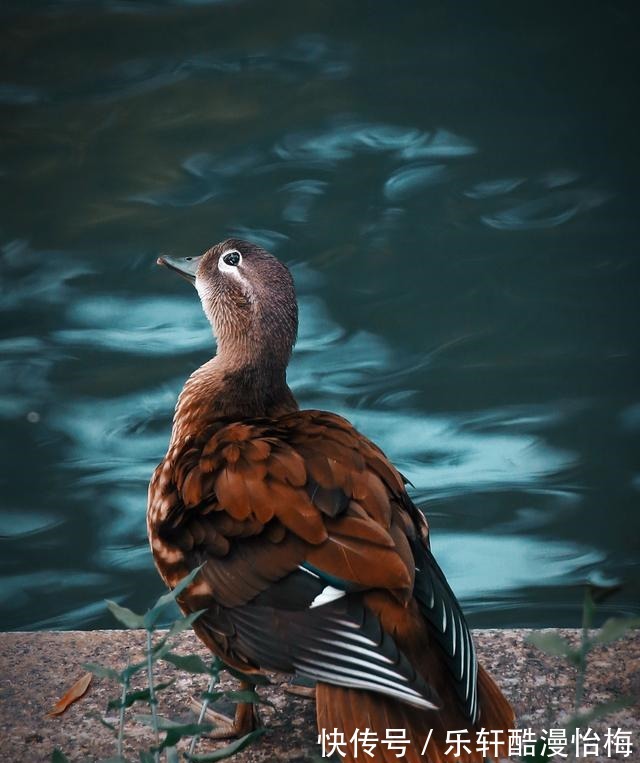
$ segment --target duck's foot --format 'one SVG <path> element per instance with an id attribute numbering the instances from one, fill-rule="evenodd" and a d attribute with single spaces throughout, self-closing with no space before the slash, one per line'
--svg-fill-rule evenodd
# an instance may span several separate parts
<path id="1" fill-rule="evenodd" d="M 260 727 L 261 723 L 256 704 L 252 703 L 241 702 L 236 705 L 235 717 L 232 718 L 209 707 L 205 711 L 204 720 L 213 724 L 215 728 L 206 735 L 210 738 L 222 739 L 240 738 Z M 198 715 L 202 712 L 203 702 L 195 698 L 191 698 L 191 707 Z"/>
<path id="2" fill-rule="evenodd" d="M 316 696 L 316 691 L 315 686 L 310 687 L 296 684 L 283 684 L 283 690 L 287 693 L 304 699 L 315 700 Z"/>

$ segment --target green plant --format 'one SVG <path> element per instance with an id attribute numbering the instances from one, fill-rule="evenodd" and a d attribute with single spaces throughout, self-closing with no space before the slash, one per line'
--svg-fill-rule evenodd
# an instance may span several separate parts
<path id="1" fill-rule="evenodd" d="M 148 748 L 138 751 L 140 763 L 177 763 L 180 759 L 196 763 L 212 763 L 229 757 L 241 750 L 262 734 L 265 729 L 259 729 L 212 753 L 196 754 L 195 747 L 201 735 L 215 729 L 212 724 L 204 722 L 207 705 L 212 701 L 225 697 L 236 702 L 260 702 L 258 695 L 254 692 L 214 691 L 224 664 L 216 656 L 209 665 L 197 655 L 180 655 L 171 651 L 175 637 L 191 627 L 204 610 L 177 619 L 157 638 L 159 622 L 183 590 L 195 579 L 201 568 L 197 567 L 173 589 L 160 597 L 147 613 L 139 614 L 108 600 L 107 607 L 119 623 L 130 629 L 141 629 L 145 631 L 145 658 L 139 662 L 127 665 L 120 671 L 102 665 L 88 664 L 84 667 L 96 676 L 114 681 L 120 685 L 120 696 L 108 702 L 107 711 L 117 710 L 119 720 L 115 723 L 98 713 L 92 714 L 98 721 L 113 731 L 116 738 L 116 755 L 100 763 L 127 763 L 124 754 L 127 712 L 135 704 L 149 705 L 150 714 L 133 714 L 133 720 L 149 726 L 152 730 L 154 743 Z M 180 670 L 190 673 L 210 676 L 208 688 L 201 695 L 203 705 L 198 722 L 182 723 L 159 716 L 157 712 L 158 694 L 171 686 L 174 682 L 156 683 L 154 677 L 154 667 L 159 660 L 170 663 Z M 140 689 L 132 689 L 131 680 L 138 672 L 146 675 L 147 685 Z M 69 763 L 65 755 L 57 748 L 52 754 L 51 763 Z M 184 738 L 192 738 L 188 751 L 178 751 L 177 743 Z"/>
<path id="2" fill-rule="evenodd" d="M 618 589 L 618 587 L 606 587 L 587 584 L 584 593 L 581 636 L 578 646 L 574 646 L 557 631 L 535 632 L 528 637 L 527 641 L 550 656 L 563 657 L 570 666 L 577 668 L 577 673 L 572 715 L 565 721 L 564 728 L 568 735 L 586 726 L 591 722 L 631 705 L 635 700 L 631 697 L 622 697 L 616 700 L 598 704 L 586 711 L 581 711 L 589 655 L 595 648 L 612 642 L 623 637 L 633 629 L 640 627 L 640 617 L 614 617 L 606 620 L 599 630 L 592 632 L 594 619 L 598 603 Z M 523 756 L 522 760 L 528 763 L 545 763 L 553 757 L 545 750 L 544 740 L 539 739 L 536 745 L 535 755 Z"/>

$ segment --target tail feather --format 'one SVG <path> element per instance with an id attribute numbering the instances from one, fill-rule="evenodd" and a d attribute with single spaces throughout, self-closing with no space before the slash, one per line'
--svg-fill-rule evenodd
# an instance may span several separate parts
<path id="1" fill-rule="evenodd" d="M 390 697 L 363 690 L 339 687 L 323 683 L 317 683 L 317 718 L 319 733 L 333 733 L 336 728 L 346 745 L 346 755 L 342 760 L 346 763 L 354 763 L 364 759 L 382 763 L 398 763 L 397 750 L 392 750 L 383 742 L 389 729 L 403 730 L 408 743 L 403 760 L 407 763 L 454 763 L 481 763 L 486 756 L 477 751 L 477 731 L 484 728 L 488 733 L 486 739 L 493 740 L 493 731 L 502 731 L 498 738 L 504 742 L 497 755 L 492 745 L 490 757 L 494 759 L 507 757 L 508 731 L 514 727 L 515 717 L 512 708 L 488 672 L 479 665 L 478 672 L 478 684 L 480 707 L 480 718 L 475 726 L 464 720 L 452 695 L 439 711 L 428 711 L 408 705 Z M 368 729 L 377 736 L 373 758 L 365 755 L 354 737 L 355 732 L 361 733 Z M 446 734 L 449 730 L 465 730 L 465 735 L 470 741 L 469 752 L 452 750 Z"/>
<path id="2" fill-rule="evenodd" d="M 346 755 L 340 759 L 345 763 L 355 763 L 364 759 L 381 763 L 398 763 L 397 751 L 385 744 L 388 729 L 403 730 L 408 743 L 403 760 L 407 763 L 481 763 L 486 756 L 476 751 L 476 730 L 483 728 L 488 731 L 503 730 L 504 746 L 499 755 L 490 755 L 493 759 L 507 757 L 508 730 L 514 726 L 514 714 L 509 704 L 487 672 L 480 668 L 479 679 L 480 684 L 481 714 L 477 727 L 467 726 L 444 708 L 440 712 L 417 709 L 389 697 L 362 690 L 339 687 L 322 683 L 317 683 L 317 720 L 319 732 L 330 734 L 336 729 L 342 734 L 340 741 L 344 740 L 346 748 L 342 748 Z M 451 744 L 447 742 L 447 729 L 465 730 L 470 741 L 470 753 L 455 754 L 455 749 L 445 753 Z M 376 734 L 373 759 L 363 753 L 361 733 L 368 729 Z M 359 740 L 353 736 L 356 732 L 360 733 Z"/>
<path id="3" fill-rule="evenodd" d="M 456 642 L 444 642 L 442 633 L 445 629 L 440 619 L 425 617 L 425 607 L 431 603 L 426 588 L 422 602 L 413 598 L 404 604 L 382 591 L 370 591 L 365 596 L 366 607 L 378 618 L 384 632 L 390 635 L 401 652 L 438 699 L 438 709 L 431 709 L 410 705 L 394 697 L 362 689 L 341 687 L 324 683 L 317 683 L 317 717 L 320 734 L 339 731 L 346 745 L 346 755 L 340 759 L 346 763 L 366 760 L 378 763 L 396 763 L 400 759 L 409 763 L 483 763 L 486 756 L 495 759 L 507 757 L 508 731 L 514 727 L 514 713 L 509 703 L 491 677 L 476 661 L 471 641 L 471 635 L 452 593 L 441 584 L 442 590 L 435 591 L 433 599 L 447 605 L 438 611 L 446 623 L 455 622 Z M 377 736 L 373 758 L 354 747 L 354 735 L 357 730 L 360 735 L 368 729 Z M 464 657 L 463 671 L 472 671 L 478 703 L 469 700 L 468 691 L 462 697 L 459 690 L 461 679 L 459 661 Z M 402 758 L 384 742 L 389 728 L 404 734 L 408 744 Z M 476 733 L 482 729 L 486 732 L 484 739 L 489 745 L 489 754 L 479 751 Z M 460 635 L 467 633 L 466 648 L 455 660 L 448 659 L 448 649 L 458 655 Z M 447 735 L 452 731 L 460 731 L 460 738 L 468 739 L 464 748 Z M 495 749 L 496 736 L 503 743 Z"/>
<path id="4" fill-rule="evenodd" d="M 427 746 L 427 755 L 421 756 L 429 732 L 428 722 L 420 722 L 420 716 L 424 713 L 389 697 L 365 691 L 318 683 L 316 691 L 318 730 L 330 734 L 336 729 L 344 735 L 339 738 L 346 743 L 342 750 L 346 756 L 339 758 L 345 763 L 354 763 L 364 760 L 380 763 L 397 763 L 400 758 L 406 763 L 446 763 L 444 759 L 432 741 Z M 404 730 L 407 743 L 404 757 L 398 758 L 399 749 L 391 749 L 383 740 L 387 739 L 387 729 Z M 373 746 L 373 758 L 365 753 L 363 746 L 363 733 L 367 730 L 376 735 L 368 738 Z M 359 739 L 353 736 L 359 731 Z"/>
<path id="5" fill-rule="evenodd" d="M 481 708 L 481 713 L 478 726 L 490 729 L 500 729 L 504 731 L 504 738 L 508 737 L 507 731 L 515 727 L 515 715 L 511 706 L 491 676 L 480 664 L 478 670 L 479 695 Z"/>

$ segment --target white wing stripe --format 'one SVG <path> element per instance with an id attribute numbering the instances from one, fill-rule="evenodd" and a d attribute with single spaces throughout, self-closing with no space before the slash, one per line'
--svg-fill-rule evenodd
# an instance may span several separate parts
<path id="1" fill-rule="evenodd" d="M 328 586 L 323 589 L 321 593 L 317 595 L 309 606 L 309 609 L 315 608 L 329 603 L 345 596 L 346 592 L 345 591 L 331 586 Z"/>
<path id="2" fill-rule="evenodd" d="M 308 569 L 301 565 L 298 565 L 298 569 L 306 573 L 314 578 L 319 580 L 320 578 L 321 577 L 317 574 Z"/>
<path id="3" fill-rule="evenodd" d="M 456 617 L 455 619 L 455 615 L 452 619 L 452 638 L 453 636 L 452 645 L 452 656 L 456 656 L 457 640 L 457 627 L 458 623 Z"/>
<path id="4" fill-rule="evenodd" d="M 463 625 L 461 624 L 460 633 L 460 674 L 457 679 L 461 679 L 464 673 L 466 661 L 466 640 Z"/>
<path id="5" fill-rule="evenodd" d="M 407 678 L 396 671 L 391 670 L 378 665 L 374 665 L 371 661 L 367 661 L 351 656 L 312 647 L 308 649 L 315 654 L 320 654 L 328 656 L 338 660 L 345 661 L 368 668 L 374 671 L 384 673 L 407 684 L 409 679 Z"/>
<path id="6" fill-rule="evenodd" d="M 329 644 L 333 646 L 338 646 L 358 653 L 389 664 L 393 664 L 392 660 L 379 652 L 368 650 L 357 645 L 331 639 L 326 639 L 322 638 L 322 643 Z"/>
<path id="7" fill-rule="evenodd" d="M 351 639 L 370 646 L 377 647 L 379 646 L 375 642 L 359 633 L 353 632 L 345 632 L 341 630 L 329 628 L 327 630 L 343 637 Z"/>
<path id="8" fill-rule="evenodd" d="M 439 709 L 436 705 L 430 702 L 413 690 L 403 687 L 398 687 L 390 682 L 384 689 L 381 682 L 374 682 L 364 674 L 360 673 L 353 676 L 342 675 L 335 671 L 330 672 L 322 669 L 312 662 L 305 660 L 297 660 L 296 667 L 310 676 L 321 680 L 325 679 L 335 683 L 337 679 L 342 679 L 342 684 L 350 687 L 381 691 L 385 694 L 396 697 L 409 703 L 427 709 Z"/>

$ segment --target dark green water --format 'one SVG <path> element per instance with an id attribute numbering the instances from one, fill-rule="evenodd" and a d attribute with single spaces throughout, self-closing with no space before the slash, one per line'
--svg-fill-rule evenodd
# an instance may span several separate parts
<path id="1" fill-rule="evenodd" d="M 633 3 L 563 3 L 326 2 L 71 1 L 2 3 L 0 39 L 0 178 L 2 462 L 0 627 L 7 629 L 111 626 L 101 600 L 108 597 L 142 610 L 161 589 L 145 538 L 146 484 L 168 441 L 173 404 L 184 378 L 212 352 L 212 341 L 194 291 L 153 264 L 159 253 L 196 254 L 232 233 L 262 243 L 291 265 L 301 301 L 301 332 L 289 379 L 303 407 L 324 407 L 345 414 L 380 444 L 415 485 L 415 496 L 431 519 L 435 551 L 475 626 L 578 624 L 582 581 L 593 575 L 625 581 L 610 611 L 638 611 L 640 598 L 640 397 L 638 365 L 639 292 L 637 14 Z"/>

